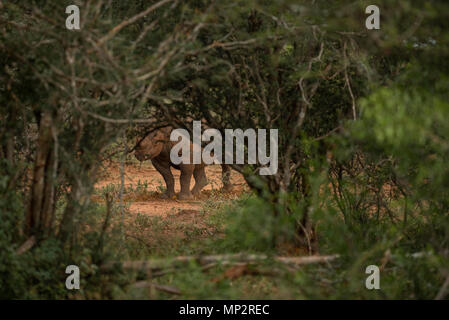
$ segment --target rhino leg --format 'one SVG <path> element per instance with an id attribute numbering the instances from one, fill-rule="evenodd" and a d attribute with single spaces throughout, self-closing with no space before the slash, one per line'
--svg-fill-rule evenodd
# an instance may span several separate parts
<path id="1" fill-rule="evenodd" d="M 181 190 L 178 196 L 179 200 L 184 200 L 193 199 L 192 195 L 190 191 L 190 184 L 192 176 L 194 169 L 195 165 L 182 165 L 184 166 L 180 166 L 181 175 L 180 176 L 180 180 Z"/>
<path id="2" fill-rule="evenodd" d="M 222 169 L 222 175 L 223 189 L 226 191 L 228 191 L 232 190 L 233 186 L 230 181 L 231 169 L 228 165 L 224 164 L 221 165 Z"/>
<path id="3" fill-rule="evenodd" d="M 205 172 L 205 167 L 203 166 L 196 166 L 193 173 L 195 181 L 195 185 L 192 190 L 192 194 L 194 195 L 198 195 L 201 191 L 203 187 L 207 184 L 207 178 Z"/>
<path id="4" fill-rule="evenodd" d="M 156 159 L 152 160 L 153 165 L 158 172 L 162 175 L 166 184 L 166 190 L 165 194 L 161 197 L 166 198 L 171 198 L 175 196 L 174 185 L 174 178 L 172 173 L 170 167 L 169 163 L 161 162 Z"/>

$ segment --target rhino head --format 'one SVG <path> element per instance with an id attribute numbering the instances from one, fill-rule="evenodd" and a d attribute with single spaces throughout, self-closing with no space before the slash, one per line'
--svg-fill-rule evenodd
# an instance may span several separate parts
<path id="1" fill-rule="evenodd" d="M 165 143 L 169 142 L 170 134 L 171 129 L 167 128 L 163 128 L 154 131 L 148 135 L 136 146 L 135 151 L 135 158 L 141 162 L 146 160 L 150 160 L 158 156 L 162 151 Z"/>

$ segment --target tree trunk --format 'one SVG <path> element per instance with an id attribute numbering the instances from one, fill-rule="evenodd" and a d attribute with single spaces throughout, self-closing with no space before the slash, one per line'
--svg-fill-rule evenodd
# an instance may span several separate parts
<path id="1" fill-rule="evenodd" d="M 296 226 L 298 243 L 302 247 L 306 247 L 310 254 L 314 254 L 318 252 L 318 244 L 316 234 L 315 226 L 310 219 L 309 214 L 310 203 L 311 199 L 310 186 L 307 175 L 301 173 L 299 181 L 299 191 L 302 196 L 302 200 L 304 201 L 303 215 L 300 221 L 298 221 Z"/>
<path id="2" fill-rule="evenodd" d="M 53 172 L 56 164 L 55 154 L 53 148 L 54 141 L 52 131 L 53 120 L 50 112 L 44 112 L 40 120 L 39 133 L 35 158 L 34 162 L 33 177 L 32 185 L 30 189 L 30 199 L 26 214 L 25 225 L 25 234 L 29 236 L 35 235 L 40 236 L 51 234 L 51 229 L 53 217 L 55 196 L 54 187 L 54 176 Z"/>

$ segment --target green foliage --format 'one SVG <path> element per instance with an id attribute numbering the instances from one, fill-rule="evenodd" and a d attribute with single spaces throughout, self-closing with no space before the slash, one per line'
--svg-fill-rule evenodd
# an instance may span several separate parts
<path id="1" fill-rule="evenodd" d="M 2 158 L 0 168 L 1 172 L 0 179 L 0 259 L 0 298 L 6 298 L 12 295 L 19 297 L 23 294 L 26 284 L 25 280 L 21 275 L 26 265 L 23 264 L 22 260 L 15 256 L 15 251 L 18 245 L 12 245 L 22 239 L 19 232 L 23 217 L 22 211 L 23 209 L 23 201 L 21 196 L 13 191 L 9 187 L 13 175 L 7 175 L 9 167 Z"/>
<path id="2" fill-rule="evenodd" d="M 365 31 L 365 7 L 371 2 L 350 0 L 330 1 L 185 1 L 164 5 L 128 25 L 129 19 L 152 5 L 146 1 L 83 1 L 82 30 L 72 33 L 64 28 L 66 1 L 6 1 L 0 14 L 0 298 L 87 298 L 148 297 L 146 293 L 125 288 L 134 275 L 125 275 L 119 270 L 102 272 L 99 266 L 105 261 L 179 255 L 242 252 L 288 254 L 306 251 L 341 255 L 333 265 L 309 266 L 300 270 L 279 273 L 279 278 L 241 276 L 238 280 L 219 278 L 227 268 L 220 265 L 209 274 L 195 263 L 179 273 L 164 275 L 159 282 L 180 287 L 184 298 L 286 297 L 290 298 L 421 299 L 448 297 L 442 285 L 448 276 L 449 218 L 449 39 L 448 1 L 377 1 L 381 11 L 381 30 Z M 230 204 L 214 192 L 205 206 L 193 224 L 174 222 L 177 211 L 162 219 L 138 215 L 123 229 L 120 213 L 128 214 L 128 207 L 115 205 L 121 193 L 119 185 L 109 185 L 97 192 L 93 187 L 103 160 L 113 157 L 124 135 L 134 140 L 133 119 L 147 119 L 149 128 L 163 124 L 184 125 L 193 117 L 214 128 L 279 128 L 279 174 L 259 177 L 255 166 L 239 166 L 254 193 Z M 79 264 L 83 278 L 82 290 L 72 295 L 65 288 L 65 266 Z M 126 201 L 154 197 L 146 181 L 122 189 Z M 365 290 L 366 265 L 381 265 L 381 291 Z M 33 235 L 37 243 L 21 255 L 16 250 Z M 38 221 L 40 216 L 52 219 L 44 228 Z M 279 271 L 279 266 L 269 261 L 266 267 Z M 161 293 L 151 298 L 172 297 Z"/>
<path id="3" fill-rule="evenodd" d="M 20 232 L 23 222 L 23 198 L 7 187 L 11 179 L 7 174 L 1 176 L 0 187 L 0 299 L 54 299 L 77 298 L 112 298 L 118 296 L 129 281 L 128 277 L 119 272 L 105 274 L 99 270 L 99 264 L 106 260 L 117 259 L 120 253 L 116 251 L 117 245 L 121 240 L 118 230 L 108 232 L 107 239 L 101 240 L 105 235 L 101 235 L 96 225 L 101 224 L 104 219 L 105 209 L 94 205 L 89 208 L 84 217 L 84 221 L 79 221 L 81 230 L 88 224 L 89 231 L 84 230 L 81 238 L 70 250 L 65 250 L 60 241 L 54 237 L 39 240 L 38 244 L 22 254 L 18 254 L 17 250 L 21 244 L 27 240 Z M 83 281 L 82 290 L 74 294 L 65 288 L 66 277 L 65 270 L 67 266 L 72 264 L 79 266 Z M 99 247 L 100 241 L 104 241 L 106 246 Z"/>
<path id="4" fill-rule="evenodd" d="M 338 173 L 330 176 L 333 189 L 323 210 L 318 229 L 321 248 L 328 252 L 338 252 L 343 254 L 342 264 L 338 268 L 339 277 L 331 269 L 325 272 L 327 278 L 342 280 L 333 283 L 332 288 L 324 284 L 317 289 L 308 291 L 311 297 L 330 296 L 337 298 L 427 299 L 444 296 L 444 291 L 440 291 L 447 276 L 449 231 L 448 180 L 447 162 L 449 158 L 448 145 L 449 128 L 446 121 L 449 109 L 447 91 L 440 89 L 447 84 L 446 46 L 444 42 L 433 49 L 429 48 L 417 54 L 416 58 L 410 61 L 406 69 L 393 86 L 377 88 L 361 101 L 362 119 L 349 125 L 349 132 L 339 139 L 337 157 L 340 163 L 337 169 Z M 381 291 L 371 292 L 363 288 L 364 268 L 371 264 L 382 266 L 381 279 Z M 426 64 L 432 71 L 424 70 L 422 62 L 438 54 L 441 63 L 436 67 Z M 311 287 L 311 281 L 317 281 L 315 276 L 303 278 Z"/>
<path id="5" fill-rule="evenodd" d="M 294 239 L 295 231 L 294 226 L 294 222 L 297 217 L 293 215 L 280 215 L 276 216 L 273 214 L 274 210 L 273 205 L 260 198 L 252 197 L 243 201 L 232 208 L 221 209 L 226 212 L 227 221 L 225 231 L 225 237 L 222 244 L 228 251 L 235 252 L 242 250 L 250 252 L 273 252 L 278 242 L 284 240 L 289 240 Z"/>

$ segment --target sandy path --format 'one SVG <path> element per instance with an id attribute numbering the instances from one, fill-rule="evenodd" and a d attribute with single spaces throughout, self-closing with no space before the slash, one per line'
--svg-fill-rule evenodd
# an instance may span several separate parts
<path id="1" fill-rule="evenodd" d="M 202 190 L 202 192 L 198 199 L 186 201 L 181 201 L 174 199 L 160 199 L 161 187 L 165 187 L 162 176 L 156 171 L 150 162 L 145 162 L 140 165 L 131 163 L 125 166 L 125 183 L 126 189 L 125 196 L 125 200 L 130 206 L 130 212 L 135 214 L 139 213 L 151 216 L 165 216 L 188 210 L 192 210 L 196 211 L 201 209 L 203 202 L 210 198 L 212 193 L 217 191 L 222 188 L 221 175 L 221 166 L 217 165 L 206 166 L 206 174 L 210 183 Z M 114 163 L 103 170 L 102 177 L 94 187 L 98 189 L 112 185 L 120 186 L 120 172 L 118 163 Z M 231 176 L 231 183 L 235 186 L 230 193 L 222 194 L 223 198 L 236 198 L 243 190 L 248 188 L 243 178 L 239 173 L 232 171 Z M 180 187 L 179 180 L 180 170 L 171 169 L 175 178 L 175 191 L 179 193 Z M 138 191 L 138 184 L 145 186 Z M 192 186 L 195 183 L 192 177 Z"/>

